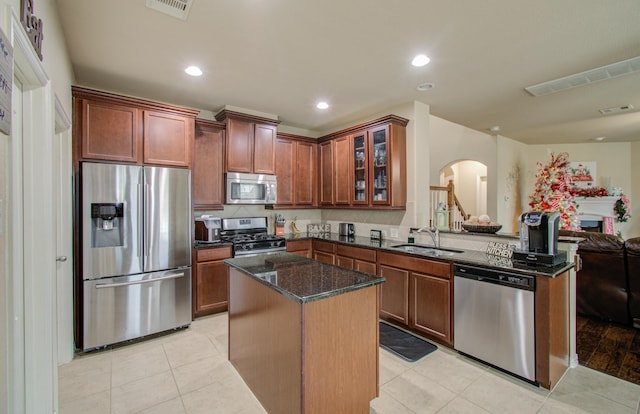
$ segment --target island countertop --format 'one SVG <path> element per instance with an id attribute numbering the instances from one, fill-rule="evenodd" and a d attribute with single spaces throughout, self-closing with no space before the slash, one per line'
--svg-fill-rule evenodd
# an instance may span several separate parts
<path id="1" fill-rule="evenodd" d="M 313 260 L 297 255 L 289 253 L 275 253 L 226 259 L 224 263 L 243 272 L 276 291 L 300 303 L 304 303 L 357 290 L 385 282 L 385 278 L 358 271 L 352 270 Z"/>

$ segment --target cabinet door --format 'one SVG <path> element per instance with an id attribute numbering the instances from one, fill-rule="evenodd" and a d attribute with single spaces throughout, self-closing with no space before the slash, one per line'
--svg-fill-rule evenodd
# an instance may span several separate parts
<path id="1" fill-rule="evenodd" d="M 358 260 L 356 258 L 354 265 L 354 269 L 360 271 L 374 275 L 376 275 L 376 264 L 371 262 L 364 261 Z"/>
<path id="2" fill-rule="evenodd" d="M 141 118 L 142 110 L 132 107 L 84 99 L 82 103 L 81 155 L 83 159 L 107 160 L 138 163 L 142 162 L 142 122 Z"/>
<path id="3" fill-rule="evenodd" d="M 319 186 L 320 198 L 319 203 L 322 205 L 333 205 L 334 200 L 333 193 L 333 178 L 334 174 L 333 169 L 334 162 L 333 155 L 333 141 L 327 141 L 320 144 L 319 151 Z"/>
<path id="4" fill-rule="evenodd" d="M 254 124 L 254 137 L 253 160 L 253 172 L 259 174 L 275 174 L 275 151 L 276 127 L 271 125 L 261 124 Z"/>
<path id="5" fill-rule="evenodd" d="M 384 126 L 369 130 L 369 150 L 370 157 L 369 164 L 370 170 L 369 175 L 370 183 L 372 183 L 371 200 L 371 204 L 376 205 L 390 205 L 389 179 L 390 175 L 388 159 L 389 151 L 389 126 Z"/>
<path id="6" fill-rule="evenodd" d="M 199 124 L 196 120 L 196 130 L 194 142 L 194 160 L 192 168 L 192 183 L 193 191 L 192 198 L 195 209 L 218 209 L 223 208 L 224 202 L 224 170 L 223 166 L 224 148 L 224 129 L 217 127 L 211 127 Z"/>
<path id="7" fill-rule="evenodd" d="M 226 162 L 226 170 L 232 172 L 236 172 L 251 173 L 253 160 L 252 156 L 253 152 L 253 124 L 248 122 L 241 121 L 229 118 L 227 122 Z"/>
<path id="8" fill-rule="evenodd" d="M 411 313 L 410 327 L 431 336 L 437 337 L 448 344 L 452 344 L 451 311 L 451 291 L 450 280 L 444 279 L 437 277 L 413 272 L 411 275 L 411 288 L 410 305 Z"/>
<path id="9" fill-rule="evenodd" d="M 352 185 L 351 199 L 351 203 L 355 205 L 368 205 L 370 197 L 368 191 L 370 186 L 368 157 L 369 151 L 367 136 L 366 132 L 354 134 L 351 139 L 351 156 L 352 178 L 350 181 Z"/>
<path id="10" fill-rule="evenodd" d="M 313 254 L 313 259 L 319 261 L 331 264 L 335 264 L 335 255 L 331 253 L 328 253 L 320 251 L 314 251 Z"/>
<path id="11" fill-rule="evenodd" d="M 294 205 L 294 181 L 296 173 L 294 168 L 295 164 L 295 142 L 288 139 L 277 138 L 276 143 L 276 151 L 278 155 L 278 162 L 275 167 L 275 171 L 277 178 L 277 205 Z"/>
<path id="12" fill-rule="evenodd" d="M 176 115 L 156 111 L 144 110 L 144 138 L 143 159 L 145 164 L 155 164 L 180 167 L 189 167 L 191 164 L 191 148 L 194 132 L 194 118 Z"/>
<path id="13" fill-rule="evenodd" d="M 296 142 L 296 152 L 295 184 L 295 195 L 294 199 L 296 205 L 301 205 L 310 206 L 314 205 L 316 189 L 315 164 L 315 153 L 316 143 Z M 278 156 L 278 163 L 281 161 Z"/>
<path id="14" fill-rule="evenodd" d="M 344 136 L 334 140 L 335 149 L 334 147 L 334 197 L 335 205 L 350 205 L 350 194 L 352 186 L 351 184 L 350 165 L 349 161 L 350 157 L 350 141 L 349 136 Z"/>
<path id="15" fill-rule="evenodd" d="M 223 261 L 213 261 L 209 262 L 196 263 L 196 294 L 194 308 L 194 312 L 195 316 L 201 316 L 213 313 L 227 310 L 228 304 L 228 268 Z"/>
<path id="16" fill-rule="evenodd" d="M 341 256 L 336 256 L 336 265 L 345 268 L 354 270 L 355 266 L 355 262 L 353 258 Z"/>
<path id="17" fill-rule="evenodd" d="M 381 296 L 380 317 L 384 319 L 390 319 L 401 323 L 405 325 L 409 323 L 408 317 L 409 307 L 408 303 L 409 275 L 408 271 L 384 265 L 379 265 L 379 276 L 386 278 L 386 282 L 381 285 Z"/>

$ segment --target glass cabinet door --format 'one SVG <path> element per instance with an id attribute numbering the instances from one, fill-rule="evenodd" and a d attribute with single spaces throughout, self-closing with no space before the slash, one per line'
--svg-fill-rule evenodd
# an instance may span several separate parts
<path id="1" fill-rule="evenodd" d="M 372 204 L 389 204 L 389 191 L 387 179 L 389 174 L 388 167 L 388 127 L 383 127 L 378 129 L 374 129 L 369 131 L 371 142 L 372 165 L 371 174 L 371 182 L 373 183 L 372 200 Z"/>
<path id="2" fill-rule="evenodd" d="M 362 133 L 353 135 L 351 149 L 352 147 L 353 165 L 353 181 L 352 204 L 368 204 L 368 179 L 368 153 L 367 138 L 366 131 Z"/>

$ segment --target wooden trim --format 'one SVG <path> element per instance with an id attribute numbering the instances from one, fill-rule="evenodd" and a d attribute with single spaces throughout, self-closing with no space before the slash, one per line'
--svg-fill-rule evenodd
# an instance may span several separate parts
<path id="1" fill-rule="evenodd" d="M 221 122 L 205 119 L 200 118 L 196 118 L 195 120 L 195 124 L 196 128 L 198 128 L 217 131 L 218 130 L 226 130 L 226 124 Z"/>
<path id="2" fill-rule="evenodd" d="M 307 137 L 298 135 L 281 132 L 277 132 L 277 138 L 299 141 L 311 143 L 317 143 L 319 139 L 315 138 Z"/>
<path id="3" fill-rule="evenodd" d="M 251 122 L 265 124 L 269 124 L 275 126 L 279 125 L 281 121 L 263 117 L 228 110 L 224 109 L 215 115 L 216 120 L 220 122 L 226 122 L 226 120 L 231 118 L 239 120 Z"/>
<path id="4" fill-rule="evenodd" d="M 142 109 L 148 109 L 174 113 L 179 115 L 191 117 L 195 118 L 201 111 L 193 109 L 156 102 L 144 99 L 121 95 L 103 91 L 96 90 L 78 86 L 72 86 L 72 94 L 74 98 L 95 100 L 96 99 L 113 103 L 120 105 L 129 105 L 138 107 Z"/>
<path id="5" fill-rule="evenodd" d="M 352 134 L 357 132 L 363 129 L 367 129 L 377 127 L 386 124 L 396 124 L 404 127 L 408 124 L 409 120 L 405 118 L 400 117 L 396 115 L 391 114 L 384 117 L 379 118 L 374 120 L 353 126 L 318 138 L 318 142 L 322 142 L 340 137 L 340 136 Z"/>
<path id="6" fill-rule="evenodd" d="M 569 366 L 570 353 L 569 336 L 569 271 L 554 278 L 542 276 L 536 277 L 535 307 L 536 342 L 536 379 L 545 389 L 552 389 L 559 381 Z"/>

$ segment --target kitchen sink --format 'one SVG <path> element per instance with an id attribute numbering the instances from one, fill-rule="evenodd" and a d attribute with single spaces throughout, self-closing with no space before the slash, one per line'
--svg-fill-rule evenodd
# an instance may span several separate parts
<path id="1" fill-rule="evenodd" d="M 457 253 L 463 253 L 463 251 L 454 249 L 444 248 L 437 248 L 433 247 L 414 244 L 402 244 L 398 245 L 394 245 L 390 246 L 390 248 L 399 250 L 405 252 L 410 253 L 427 255 L 436 256 L 452 256 Z"/>

